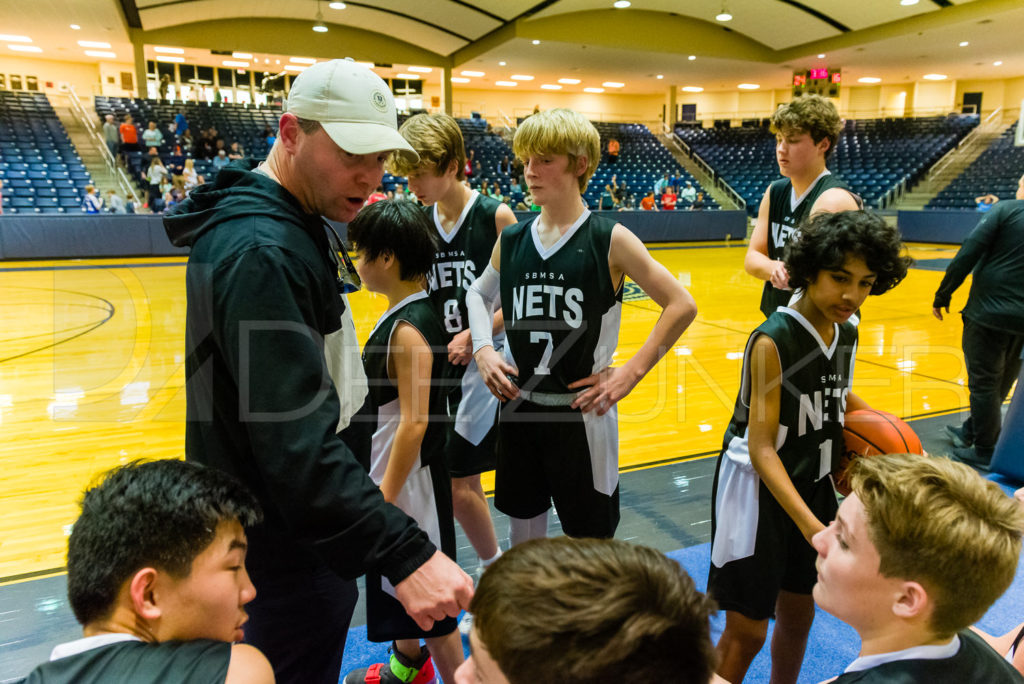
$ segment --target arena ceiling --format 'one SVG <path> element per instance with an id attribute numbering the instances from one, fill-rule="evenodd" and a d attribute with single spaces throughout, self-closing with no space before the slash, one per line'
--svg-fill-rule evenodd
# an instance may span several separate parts
<path id="1" fill-rule="evenodd" d="M 1003 78 L 1024 75 L 1024 50 L 1020 43 L 1024 4 L 1019 0 L 920 0 L 910 6 L 891 0 L 632 0 L 628 9 L 613 9 L 613 0 L 387 0 L 344 2 L 344 9 L 333 9 L 326 0 L 33 0 L 0 7 L 0 33 L 29 36 L 41 52 L 24 54 L 36 58 L 83 62 L 108 59 L 86 55 L 78 40 L 106 42 L 120 63 L 134 60 L 133 43 L 146 45 L 146 57 L 153 58 L 153 46 L 182 47 L 188 62 L 219 66 L 232 50 L 252 54 L 253 68 L 279 69 L 293 56 L 317 58 L 348 57 L 393 66 L 379 71 L 392 76 L 411 66 L 433 67 L 424 80 L 438 82 L 445 65 L 459 78 L 462 71 L 484 72 L 463 87 L 491 89 L 514 74 L 533 75 L 533 81 L 521 81 L 518 88 L 525 91 L 562 79 L 580 79 L 579 87 L 610 81 L 624 84 L 616 93 L 662 93 L 668 84 L 698 86 L 708 91 L 734 90 L 740 82 L 757 83 L 763 88 L 786 88 L 793 70 L 819 66 L 842 67 L 846 84 L 868 75 L 889 83 L 913 82 L 927 73 L 942 73 L 953 79 Z M 319 13 L 329 30 L 325 34 L 311 31 Z M 724 10 L 733 16 L 727 23 L 714 18 Z M 16 55 L 0 38 L 0 52 Z"/>

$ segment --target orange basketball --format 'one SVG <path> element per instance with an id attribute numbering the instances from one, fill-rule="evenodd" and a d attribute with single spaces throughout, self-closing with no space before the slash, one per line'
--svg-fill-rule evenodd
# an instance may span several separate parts
<path id="1" fill-rule="evenodd" d="M 892 453 L 908 453 L 923 454 L 924 451 L 920 440 L 909 425 L 891 413 L 873 409 L 849 412 L 845 415 L 844 436 L 844 452 L 839 466 L 833 475 L 837 490 L 844 495 L 848 495 L 850 490 L 846 475 L 846 469 L 855 458 Z"/>

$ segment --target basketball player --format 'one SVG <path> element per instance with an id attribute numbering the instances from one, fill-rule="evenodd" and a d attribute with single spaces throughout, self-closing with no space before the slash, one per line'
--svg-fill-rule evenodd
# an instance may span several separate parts
<path id="1" fill-rule="evenodd" d="M 763 196 L 745 259 L 745 270 L 750 274 L 765 281 L 760 308 L 767 318 L 780 306 L 785 306 L 792 296 L 785 267 L 781 259 L 785 245 L 799 230 L 802 223 L 816 213 L 861 209 L 863 203 L 843 182 L 831 175 L 825 164 L 836 146 L 842 124 L 838 113 L 832 101 L 817 95 L 806 95 L 780 106 L 771 117 L 771 129 L 776 137 L 776 155 L 781 175 L 785 177 L 770 184 Z"/>
<path id="2" fill-rule="evenodd" d="M 687 291 L 664 267 L 653 259 L 637 236 L 612 220 L 590 214 L 581 196 L 600 159 L 600 137 L 592 124 L 579 113 L 561 108 L 533 114 L 518 128 L 514 140 L 515 155 L 525 161 L 525 178 L 535 202 L 542 207 L 540 216 L 506 228 L 495 245 L 488 267 L 466 295 L 476 360 L 486 386 L 506 405 L 500 414 L 495 506 L 510 517 L 510 540 L 513 544 L 547 534 L 547 511 L 553 500 L 565 533 L 574 537 L 613 537 L 619 518 L 617 402 L 627 395 L 663 355 L 696 316 L 696 305 Z M 641 349 L 620 366 L 610 367 L 618 336 L 623 282 L 628 275 L 663 309 Z M 507 336 L 506 361 L 493 348 L 491 310 L 499 294 Z"/>
<path id="3" fill-rule="evenodd" d="M 842 454 L 844 412 L 868 408 L 865 402 L 850 392 L 858 328 L 849 320 L 869 294 L 883 294 L 906 276 L 909 259 L 901 256 L 899 233 L 877 216 L 857 211 L 818 214 L 786 248 L 785 262 L 790 284 L 805 291 L 791 307 L 781 307 L 750 335 L 744 354 L 741 387 L 716 470 L 712 508 L 712 544 L 708 591 L 726 613 L 726 626 L 717 646 L 720 658 L 718 674 L 728 681 L 740 682 L 764 642 L 770 616 L 777 617 L 772 645 L 772 684 L 796 682 L 815 608 L 810 594 L 815 581 L 814 552 L 809 540 L 833 518 L 838 504 L 830 475 Z"/>
<path id="4" fill-rule="evenodd" d="M 56 684 L 195 682 L 199 684 L 274 683 L 272 667 L 264 655 L 252 645 L 239 644 L 247 618 L 244 608 L 257 594 L 245 568 L 247 542 L 243 527 L 255 524 L 261 515 L 256 499 L 235 480 L 217 470 L 171 459 L 124 464 L 104 474 L 102 481 L 86 490 L 81 502 L 81 511 L 68 540 L 68 599 L 78 621 L 82 624 L 83 639 L 55 646 L 50 661 L 33 670 L 26 682 Z"/>
<path id="5" fill-rule="evenodd" d="M 422 210 L 411 201 L 385 200 L 366 207 L 348 224 L 348 235 L 358 252 L 358 273 L 366 289 L 386 296 L 389 307 L 372 330 L 364 348 L 363 363 L 370 389 L 366 401 L 341 436 L 365 464 L 368 459 L 370 478 L 379 486 L 384 498 L 412 517 L 435 545 L 455 560 L 455 538 L 450 479 L 444 460 L 446 410 L 440 379 L 446 360 L 447 334 L 422 284 L 432 265 L 437 246 L 436 233 Z M 372 642 L 394 641 L 390 661 L 347 674 L 345 684 L 433 683 L 435 663 L 445 682 L 450 682 L 464 657 L 456 620 L 449 616 L 424 631 L 413 621 L 396 598 L 393 585 L 377 573 L 366 574 L 367 636 Z M 426 650 L 420 647 L 420 638 L 426 639 Z"/>
<path id="6" fill-rule="evenodd" d="M 907 682 L 979 682 L 1005 684 L 1024 682 L 1012 665 L 969 628 L 1012 583 L 1020 554 L 1024 511 L 994 483 L 986 481 L 966 466 L 945 459 L 903 454 L 856 459 L 849 470 L 853 493 L 842 502 L 835 521 L 814 536 L 813 544 L 817 552 L 817 580 L 812 593 L 818 606 L 855 628 L 862 641 L 859 657 L 833 682 L 837 684 Z"/>
<path id="7" fill-rule="evenodd" d="M 444 377 L 447 390 L 447 412 L 455 419 L 447 423 L 445 455 L 451 476 L 454 514 L 478 556 L 483 569 L 501 555 L 479 474 L 495 468 L 495 440 L 498 402 L 484 385 L 472 355 L 472 343 L 465 303 L 465 293 L 476 277 L 484 272 L 496 240 L 503 228 L 517 222 L 511 208 L 464 185 L 465 143 L 456 120 L 445 114 L 419 114 L 407 120 L 398 131 L 419 155 L 420 162 L 414 164 L 402 155 L 393 155 L 390 164 L 393 174 L 407 176 L 410 188 L 424 205 L 439 238 L 433 266 L 427 276 L 427 291 L 443 321 L 449 339 Z M 500 311 L 495 317 L 493 326 L 496 349 L 502 349 L 504 336 Z"/>

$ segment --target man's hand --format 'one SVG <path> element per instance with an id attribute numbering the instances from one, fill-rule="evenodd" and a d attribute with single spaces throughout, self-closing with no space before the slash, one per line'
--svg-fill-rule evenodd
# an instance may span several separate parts
<path id="1" fill-rule="evenodd" d="M 789 283 L 789 276 L 784 264 L 781 260 L 774 261 L 769 280 L 773 287 L 782 290 L 791 290 Z"/>
<path id="2" fill-rule="evenodd" d="M 568 389 L 589 388 L 577 395 L 570 408 L 578 408 L 583 412 L 596 411 L 597 415 L 602 416 L 631 391 L 639 381 L 640 377 L 633 377 L 625 367 L 609 367 L 587 377 L 569 384 Z"/>
<path id="3" fill-rule="evenodd" d="M 940 321 L 944 321 L 943 315 L 942 308 L 938 307 L 933 307 L 933 312 L 932 310 L 933 315 Z M 945 313 L 949 315 L 949 308 L 947 305 L 945 308 Z"/>
<path id="4" fill-rule="evenodd" d="M 435 623 L 448 617 L 457 617 L 461 611 L 467 608 L 473 595 L 473 583 L 471 578 L 455 563 L 440 551 L 436 551 L 428 561 L 405 579 L 395 586 L 396 596 L 410 616 L 422 630 L 430 630 Z"/>
<path id="5" fill-rule="evenodd" d="M 474 355 L 480 375 L 488 389 L 502 402 L 517 398 L 519 394 L 519 388 L 510 381 L 508 376 L 518 376 L 518 370 L 504 360 L 500 354 L 491 346 L 483 346 Z"/>
<path id="6" fill-rule="evenodd" d="M 454 365 L 468 365 L 469 361 L 473 358 L 472 351 L 472 343 L 471 332 L 468 328 L 454 335 L 448 346 L 448 361 Z"/>

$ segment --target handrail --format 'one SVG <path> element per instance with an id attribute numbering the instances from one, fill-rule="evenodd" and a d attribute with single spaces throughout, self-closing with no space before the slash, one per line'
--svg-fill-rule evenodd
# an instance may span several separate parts
<path id="1" fill-rule="evenodd" d="M 107 167 L 108 171 L 117 181 L 120 189 L 125 196 L 130 198 L 136 207 L 140 207 L 142 203 L 124 170 L 117 164 L 105 142 L 97 130 L 94 119 L 85 108 L 72 85 L 69 89 L 72 114 L 83 127 L 94 146 L 100 153 Z"/>
<path id="2" fill-rule="evenodd" d="M 662 122 L 662 129 L 669 140 L 673 144 L 684 154 L 692 160 L 695 164 L 710 180 L 711 184 L 723 191 L 740 209 L 746 210 L 747 204 L 743 197 L 708 164 L 699 154 L 694 151 L 690 145 L 671 129 L 666 122 Z"/>
<path id="3" fill-rule="evenodd" d="M 995 121 L 998 115 L 1001 119 L 1002 108 L 998 108 L 991 113 L 932 166 L 925 178 L 925 180 L 930 186 L 934 179 L 943 171 L 962 153 L 966 152 L 967 148 L 974 145 L 981 135 L 991 132 L 989 129 L 1001 127 L 1001 121 Z"/>

